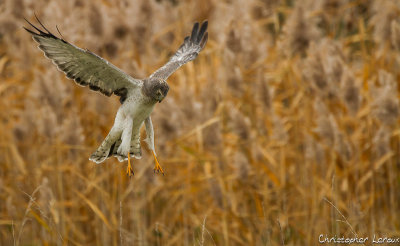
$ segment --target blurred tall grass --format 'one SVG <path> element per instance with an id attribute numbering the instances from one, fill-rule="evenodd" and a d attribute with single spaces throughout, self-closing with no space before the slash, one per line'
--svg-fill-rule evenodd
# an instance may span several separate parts
<path id="1" fill-rule="evenodd" d="M 0 245 L 316 245 L 320 234 L 367 237 L 374 234 L 388 237 L 400 234 L 400 140 L 399 117 L 400 45 L 400 5 L 398 1 L 346 0 L 278 1 L 274 0 L 136 1 L 98 0 L 45 1 L 1 0 L 0 8 Z M 109 98 L 78 86 L 68 80 L 42 55 L 31 38 L 22 28 L 25 24 L 22 17 L 34 21 L 33 12 L 56 34 L 56 23 L 66 40 L 100 55 L 135 77 L 144 78 L 168 60 L 190 30 L 194 21 L 209 20 L 209 44 L 195 61 L 184 66 L 168 80 L 171 88 L 168 98 L 156 107 L 152 115 L 155 128 L 155 140 L 160 162 L 166 172 L 165 176 L 152 174 L 153 158 L 145 149 L 143 159 L 134 162 L 135 177 L 128 179 L 125 174 L 126 166 L 111 158 L 99 166 L 89 162 L 88 157 L 101 142 L 112 125 L 119 103 L 116 97 Z"/>

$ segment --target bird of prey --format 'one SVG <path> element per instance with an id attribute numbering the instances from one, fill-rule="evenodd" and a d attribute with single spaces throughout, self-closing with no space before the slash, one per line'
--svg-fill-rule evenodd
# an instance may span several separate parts
<path id="1" fill-rule="evenodd" d="M 39 44 L 38 48 L 42 50 L 45 56 L 51 60 L 61 71 L 65 73 L 67 78 L 72 79 L 81 86 L 87 86 L 94 91 L 98 91 L 107 96 L 114 94 L 120 97 L 121 105 L 117 112 L 114 124 L 105 139 L 89 159 L 96 163 L 100 163 L 109 157 L 114 156 L 121 162 L 128 159 L 127 175 L 132 177 L 133 173 L 130 157 L 141 159 L 140 129 L 144 122 L 146 133 L 146 142 L 154 157 L 155 163 L 154 171 L 164 173 L 157 159 L 154 144 L 154 133 L 152 121 L 150 115 L 156 103 L 160 103 L 166 97 L 170 87 L 166 81 L 169 76 L 184 64 L 195 59 L 205 46 L 208 39 L 208 34 L 207 30 L 208 22 L 204 21 L 201 26 L 196 21 L 194 25 L 190 36 L 185 37 L 183 43 L 167 63 L 145 79 L 139 79 L 133 78 L 109 62 L 86 49 L 79 48 L 61 38 L 54 35 L 36 18 L 41 27 L 37 27 L 25 19 L 34 30 L 23 28 L 30 33 L 35 41 Z"/>

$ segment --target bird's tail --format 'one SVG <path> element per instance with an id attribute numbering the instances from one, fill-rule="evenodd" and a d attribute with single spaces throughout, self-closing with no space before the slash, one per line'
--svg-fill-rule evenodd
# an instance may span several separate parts
<path id="1" fill-rule="evenodd" d="M 127 156 L 122 156 L 118 153 L 118 149 L 122 141 L 119 139 L 113 144 L 109 152 L 108 158 L 112 156 L 117 157 L 120 162 L 127 160 Z M 139 144 L 135 143 L 132 139 L 131 143 L 130 152 L 130 156 L 137 159 L 141 159 L 142 155 L 140 143 Z"/>
<path id="2" fill-rule="evenodd" d="M 116 144 L 114 143 L 110 148 L 110 145 L 109 144 L 105 144 L 104 141 L 103 142 L 95 152 L 90 156 L 89 160 L 94 162 L 98 164 L 102 163 L 103 161 L 109 157 L 110 149 Z"/>
<path id="3" fill-rule="evenodd" d="M 118 154 L 119 145 L 120 147 L 122 141 L 121 138 L 120 138 L 114 142 L 109 142 L 107 138 L 106 138 L 96 151 L 90 156 L 89 160 L 90 160 L 98 164 L 102 162 L 106 159 L 112 156 L 117 157 L 120 162 L 127 160 L 127 156 L 122 156 L 119 152 Z M 132 137 L 130 151 L 130 156 L 135 158 L 139 160 L 142 156 L 140 141 L 140 135 L 135 135 Z"/>

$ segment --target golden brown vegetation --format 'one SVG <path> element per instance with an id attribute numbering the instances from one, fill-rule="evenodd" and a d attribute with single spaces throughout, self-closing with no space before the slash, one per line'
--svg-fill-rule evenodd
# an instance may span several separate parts
<path id="1" fill-rule="evenodd" d="M 374 234 L 382 236 L 399 236 L 400 230 L 400 140 L 399 117 L 400 45 L 399 1 L 345 0 L 270 1 L 266 0 L 186 1 L 128 1 L 106 0 L 44 1 L 2 0 L 0 7 L 0 245 L 317 245 L 319 234 L 367 237 Z M 68 80 L 42 55 L 29 35 L 22 29 L 24 17 L 33 21 L 34 11 L 55 34 L 55 23 L 68 41 L 101 55 L 133 76 L 143 78 L 167 61 L 196 21 L 209 20 L 210 38 L 206 48 L 195 61 L 186 65 L 169 79 L 171 90 L 166 100 L 156 106 L 153 116 L 159 160 L 166 172 L 165 176 L 152 174 L 153 158 L 146 150 L 142 159 L 134 162 L 135 176 L 129 180 L 125 174 L 126 163 L 121 164 L 113 158 L 100 165 L 89 162 L 88 158 L 101 142 L 112 125 L 119 103 L 116 97 L 108 98 L 80 87 Z"/>

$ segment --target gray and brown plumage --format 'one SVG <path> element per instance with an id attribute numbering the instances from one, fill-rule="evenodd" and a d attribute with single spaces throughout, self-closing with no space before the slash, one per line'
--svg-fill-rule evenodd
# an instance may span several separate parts
<path id="1" fill-rule="evenodd" d="M 141 158 L 140 129 L 144 122 L 147 136 L 145 140 L 154 156 L 156 164 L 154 170 L 164 173 L 156 158 L 154 143 L 154 131 L 150 115 L 156 103 L 162 101 L 167 95 L 169 88 L 166 79 L 180 67 L 186 63 L 195 59 L 199 53 L 205 46 L 208 39 L 208 34 L 207 30 L 208 22 L 204 21 L 200 27 L 199 23 L 194 24 L 191 35 L 185 38 L 183 43 L 167 63 L 147 78 L 143 79 L 134 79 L 104 59 L 89 51 L 81 49 L 54 35 L 36 18 L 43 30 L 26 21 L 34 30 L 29 29 L 24 27 L 33 37 L 46 57 L 50 59 L 66 76 L 82 86 L 87 86 L 92 89 L 108 96 L 115 94 L 120 96 L 121 106 L 118 111 L 113 126 L 107 136 L 97 150 L 90 156 L 89 160 L 100 163 L 111 156 L 117 157 L 119 161 L 128 160 L 128 167 L 127 172 L 129 176 L 133 174 L 130 162 L 130 157 Z"/>

